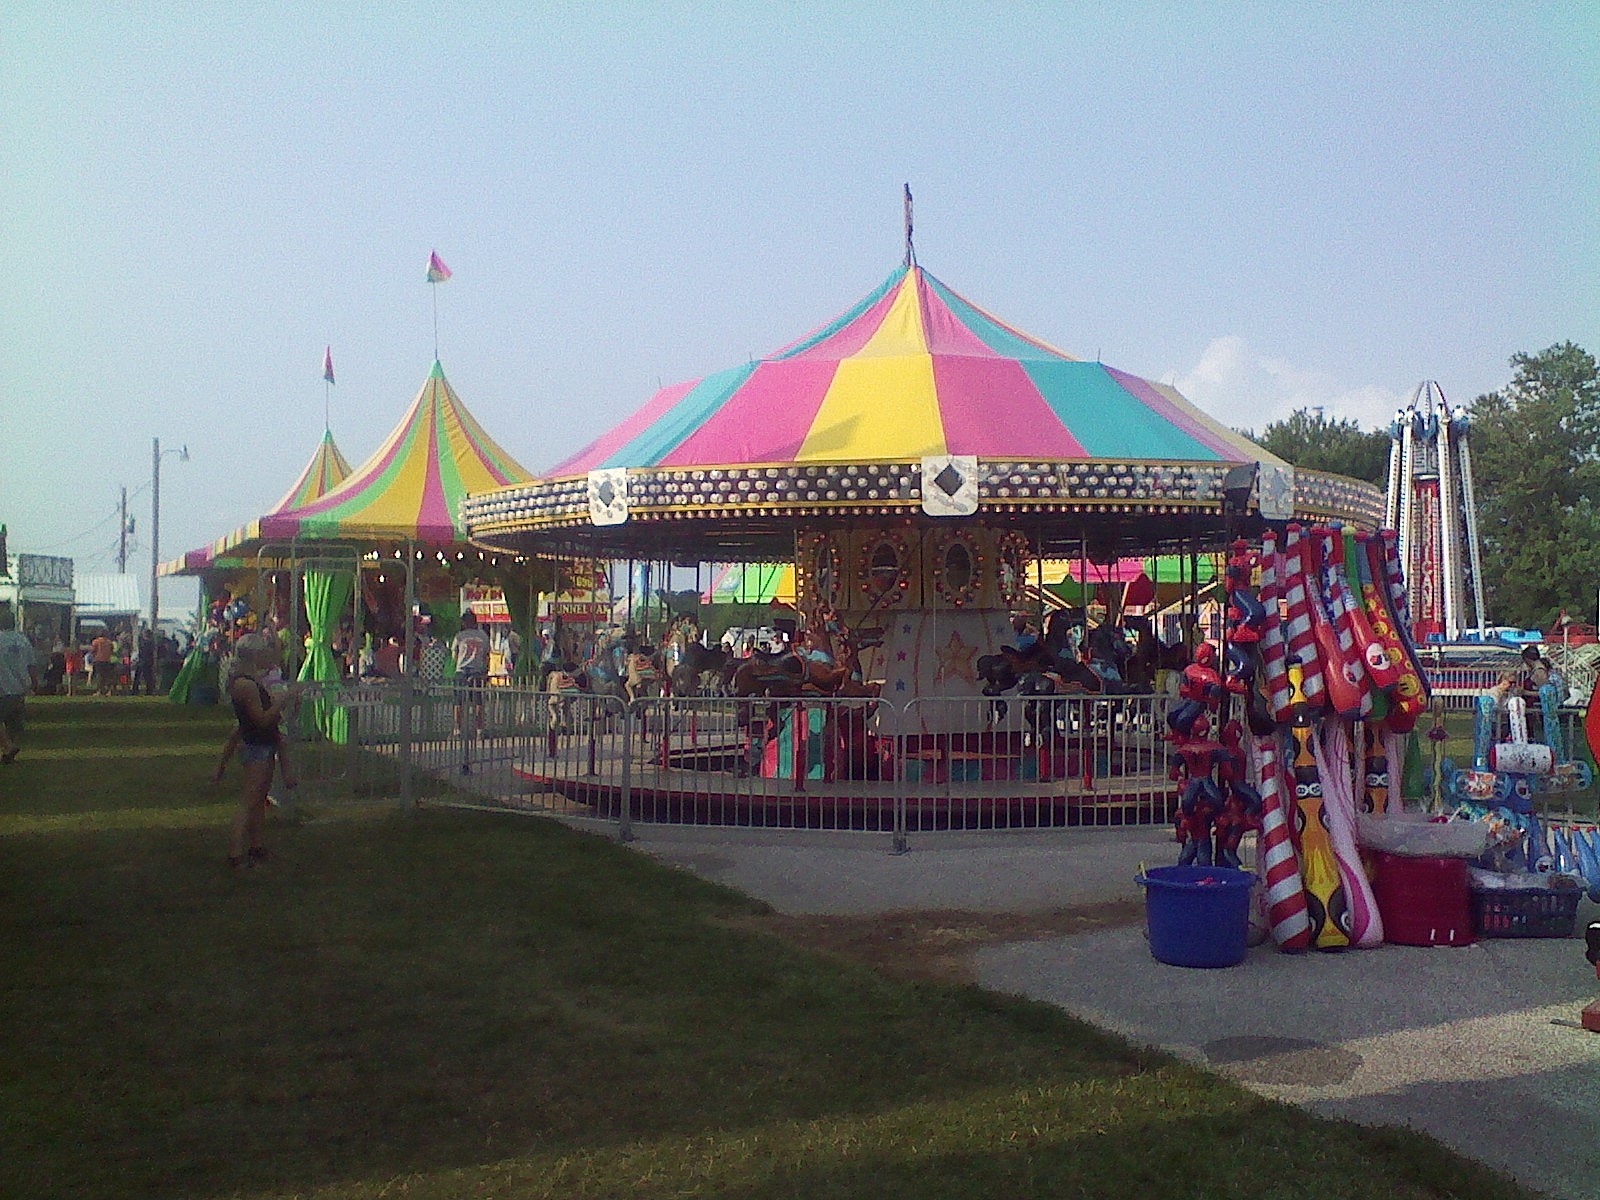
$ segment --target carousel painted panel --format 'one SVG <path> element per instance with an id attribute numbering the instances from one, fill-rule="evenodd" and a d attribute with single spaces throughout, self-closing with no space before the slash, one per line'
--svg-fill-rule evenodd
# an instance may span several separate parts
<path id="1" fill-rule="evenodd" d="M 1002 715 L 983 692 L 977 660 L 1013 643 L 1015 636 L 1008 611 L 993 609 L 938 610 L 920 609 L 897 614 L 885 621 L 885 639 L 882 651 L 882 696 L 892 704 L 880 710 L 876 732 L 883 736 L 990 732 L 1016 734 L 1026 733 L 1022 705 L 1014 696 Z"/>

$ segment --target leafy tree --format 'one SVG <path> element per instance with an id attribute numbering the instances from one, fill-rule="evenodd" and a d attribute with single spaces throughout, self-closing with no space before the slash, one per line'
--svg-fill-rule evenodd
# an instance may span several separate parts
<path id="1" fill-rule="evenodd" d="M 1479 397 L 1472 407 L 1471 444 L 1487 607 L 1496 622 L 1547 629 L 1563 608 L 1577 616 L 1592 611 L 1600 574 L 1600 426 L 1600 370 L 1593 356 L 1569 341 L 1535 354 L 1518 353 L 1509 360 L 1516 374 L 1505 389 Z"/>
<path id="2" fill-rule="evenodd" d="M 1303 409 L 1295 411 L 1287 420 L 1270 423 L 1259 437 L 1248 431 L 1242 431 L 1260 446 L 1297 467 L 1335 473 L 1385 486 L 1391 436 L 1385 431 L 1363 431 L 1355 421 L 1348 419 L 1330 419 L 1324 414 Z"/>

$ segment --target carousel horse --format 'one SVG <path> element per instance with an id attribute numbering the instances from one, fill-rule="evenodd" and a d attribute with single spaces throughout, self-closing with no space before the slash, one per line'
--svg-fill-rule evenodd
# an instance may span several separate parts
<path id="1" fill-rule="evenodd" d="M 847 673 L 833 693 L 843 696 L 874 696 L 878 694 L 876 686 L 867 684 L 859 657 L 860 651 L 882 643 L 881 641 L 859 642 L 846 625 L 841 615 L 829 605 L 823 605 L 816 609 L 807 627 L 804 653 L 815 661 L 838 666 Z"/>
<path id="2" fill-rule="evenodd" d="M 688 644 L 680 661 L 667 675 L 672 695 L 697 696 L 706 690 L 708 680 L 720 680 L 729 665 L 731 657 L 723 647 L 706 647 L 697 641 Z"/>
<path id="3" fill-rule="evenodd" d="M 624 639 L 603 634 L 597 641 L 592 655 L 581 664 L 577 676 L 581 691 L 597 696 L 614 697 L 625 704 L 629 698 L 626 683 L 626 665 L 627 647 Z"/>
<path id="4" fill-rule="evenodd" d="M 726 695 L 740 699 L 756 697 L 798 697 L 805 689 L 808 674 L 806 662 L 792 651 L 772 653 L 756 649 L 748 658 L 731 660 L 724 672 L 721 685 Z"/>
<path id="5" fill-rule="evenodd" d="M 732 661 L 724 676 L 724 690 L 728 695 L 743 698 L 755 696 L 846 695 L 870 695 L 867 686 L 851 679 L 851 667 L 839 663 L 825 617 L 809 623 L 799 645 L 793 649 L 772 654 L 757 650 L 747 659 Z"/>
<path id="6" fill-rule="evenodd" d="M 1054 610 L 1047 616 L 1042 643 L 1043 650 L 1059 661 L 1081 667 L 1084 659 L 1099 685 L 1092 687 L 1078 674 L 1086 690 L 1112 695 L 1147 694 L 1153 690 L 1154 660 L 1158 644 L 1146 618 L 1130 618 L 1119 624 L 1104 622 L 1089 631 L 1081 657 L 1075 647 L 1075 632 L 1082 619 L 1082 610 Z M 1140 641 L 1140 651 L 1136 653 L 1122 632 L 1123 623 L 1134 629 Z"/>
<path id="7" fill-rule="evenodd" d="M 720 679 L 729 667 L 731 656 L 723 647 L 707 648 L 700 640 L 698 623 L 690 616 L 676 620 L 656 657 L 657 668 L 667 683 L 669 694 L 688 697 L 702 695 L 706 689 L 708 679 Z"/>
<path id="8" fill-rule="evenodd" d="M 984 695 L 995 697 L 1019 688 L 1023 680 L 1031 675 L 1041 675 L 1050 680 L 1054 689 L 1053 694 L 1100 694 L 1105 688 L 1099 675 L 1071 651 L 1070 625 L 1061 611 L 1049 615 L 1043 638 L 1021 642 L 1020 646 L 1002 645 L 996 654 L 980 656 L 976 664 Z"/>

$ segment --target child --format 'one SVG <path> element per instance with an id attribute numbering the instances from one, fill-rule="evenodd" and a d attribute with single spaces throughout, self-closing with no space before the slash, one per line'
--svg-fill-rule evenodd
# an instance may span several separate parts
<path id="1" fill-rule="evenodd" d="M 569 732 L 571 723 L 571 699 L 579 693 L 578 681 L 575 676 L 576 665 L 568 661 L 552 669 L 546 678 L 547 704 L 551 729 L 557 732 Z"/>

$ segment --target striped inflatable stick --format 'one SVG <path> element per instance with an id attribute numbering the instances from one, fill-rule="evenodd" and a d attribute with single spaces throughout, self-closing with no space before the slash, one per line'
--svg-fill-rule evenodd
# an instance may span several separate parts
<path id="1" fill-rule="evenodd" d="M 1292 768 L 1295 790 L 1295 827 L 1298 834 L 1301 871 L 1312 944 L 1319 949 L 1339 949 L 1350 945 L 1349 928 L 1350 917 L 1342 878 L 1328 833 L 1322 785 L 1313 747 L 1314 727 L 1302 687 L 1303 669 L 1297 662 L 1289 667 L 1294 696 L 1294 714 L 1291 725 L 1294 753 Z"/>
<path id="2" fill-rule="evenodd" d="M 1332 548 L 1340 574 L 1338 584 L 1341 605 L 1348 608 L 1348 619 L 1373 686 L 1385 696 L 1393 692 L 1399 683 L 1400 670 L 1390 658 L 1386 646 L 1372 624 L 1361 595 L 1360 566 L 1355 535 L 1335 524 Z M 1387 704 L 1380 715 L 1387 715 Z"/>
<path id="3" fill-rule="evenodd" d="M 1394 530 L 1386 529 L 1379 532 L 1383 565 L 1381 586 L 1387 589 L 1391 611 L 1395 616 L 1400 634 L 1410 648 L 1415 661 L 1414 629 L 1403 567 L 1400 558 L 1398 544 L 1399 534 Z"/>
<path id="4" fill-rule="evenodd" d="M 1386 704 L 1380 712 L 1375 712 L 1375 698 L 1379 698 L 1366 655 L 1366 647 L 1371 644 L 1370 630 L 1364 643 L 1353 600 L 1350 594 L 1341 557 L 1342 537 L 1336 528 L 1320 527 L 1313 532 L 1318 562 L 1317 579 L 1321 588 L 1326 611 L 1333 625 L 1342 658 L 1341 669 L 1353 679 L 1361 691 L 1360 714 L 1363 718 L 1385 715 Z"/>
<path id="5" fill-rule="evenodd" d="M 1280 587 L 1281 559 L 1274 532 L 1263 533 L 1259 585 L 1258 591 L 1265 615 L 1259 647 L 1262 667 L 1261 685 L 1266 695 L 1271 713 L 1276 723 L 1285 724 L 1290 720 L 1290 687 L 1287 670 L 1288 649 L 1285 626 L 1280 614 Z"/>
<path id="6" fill-rule="evenodd" d="M 1301 669 L 1301 702 L 1318 711 L 1326 705 L 1326 691 L 1312 621 L 1303 556 L 1303 529 L 1292 522 L 1287 528 L 1284 551 L 1280 561 L 1281 573 L 1278 584 L 1286 604 L 1286 623 L 1284 631 L 1288 658 L 1299 662 Z"/>
<path id="7" fill-rule="evenodd" d="M 1306 898 L 1289 818 L 1284 802 L 1284 776 L 1279 735 L 1252 738 L 1252 753 L 1261 799 L 1260 868 L 1263 873 L 1271 936 L 1280 949 L 1291 952 L 1302 951 L 1311 944 L 1311 930 Z"/>

